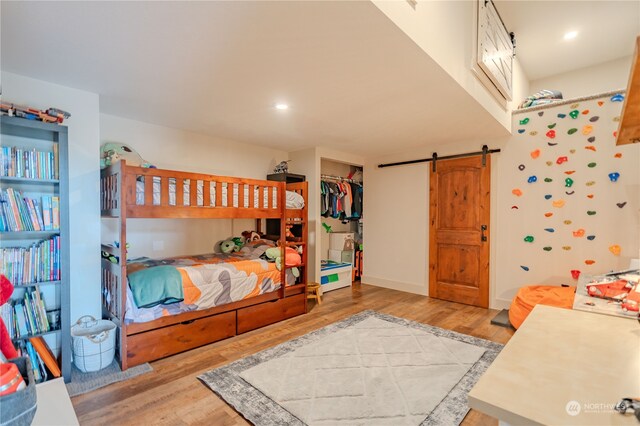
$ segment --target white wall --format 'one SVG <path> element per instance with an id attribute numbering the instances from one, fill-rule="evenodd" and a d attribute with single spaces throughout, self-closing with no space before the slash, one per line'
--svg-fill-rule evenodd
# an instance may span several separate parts
<path id="1" fill-rule="evenodd" d="M 182 130 L 140 122 L 101 113 L 100 118 L 100 142 L 118 142 L 128 144 L 140 153 L 143 158 L 159 168 L 216 175 L 263 179 L 272 171 L 276 163 L 288 158 L 287 152 L 212 137 Z M 129 219 L 127 223 L 127 239 L 131 246 L 129 252 L 130 257 L 144 256 L 155 257 L 211 252 L 216 242 L 232 236 L 239 236 L 242 231 L 255 229 L 255 220 L 231 219 L 191 219 L 187 220 L 173 219 Z M 116 234 L 117 224 L 115 220 L 103 219 L 102 240 L 106 243 L 113 242 Z"/>
<path id="2" fill-rule="evenodd" d="M 500 123 L 510 131 L 510 109 L 496 100 L 471 70 L 475 46 L 476 11 L 477 5 L 476 1 L 436 1 L 418 0 L 414 7 L 406 1 L 372 0 L 375 5 L 433 59 Z M 524 84 L 519 79 L 523 75 L 520 71 L 514 73 L 513 86 Z M 514 94 L 514 102 L 519 103 L 519 98 Z"/>
<path id="3" fill-rule="evenodd" d="M 81 315 L 91 315 L 97 318 L 101 318 L 100 272 L 99 162 L 98 152 L 100 138 L 99 99 L 97 94 L 70 88 L 2 71 L 1 76 L 3 101 L 27 105 L 41 109 L 56 107 L 70 112 L 73 116 L 63 124 L 68 125 L 69 143 L 70 236 L 71 242 L 70 258 L 71 322 L 75 322 Z"/>
<path id="4" fill-rule="evenodd" d="M 588 67 L 536 80 L 530 82 L 531 95 L 542 89 L 547 89 L 558 90 L 562 92 L 564 99 L 570 99 L 592 95 L 627 88 L 628 81 L 631 68 L 632 57 L 631 56 Z"/>

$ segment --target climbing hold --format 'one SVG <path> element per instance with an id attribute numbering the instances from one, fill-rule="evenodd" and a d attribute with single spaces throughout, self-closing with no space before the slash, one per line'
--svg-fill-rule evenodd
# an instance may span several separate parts
<path id="1" fill-rule="evenodd" d="M 569 225 L 572 224 L 572 221 L 570 220 L 566 220 L 563 222 L 565 225 Z"/>
<path id="2" fill-rule="evenodd" d="M 602 106 L 605 104 L 603 103 L 605 102 L 601 101 L 596 102 L 598 103 L 598 106 Z"/>
<path id="3" fill-rule="evenodd" d="M 540 117 L 544 115 L 544 111 L 540 111 L 539 113 L 538 111 L 538 114 Z"/>
<path id="4" fill-rule="evenodd" d="M 584 263 L 587 265 L 591 265 L 595 263 L 596 263 L 595 260 L 588 259 L 587 261 L 586 259 Z"/>
<path id="5" fill-rule="evenodd" d="M 570 107 L 570 108 L 574 109 L 578 107 L 579 105 L 579 103 L 573 103 L 575 104 L 571 104 Z"/>
<path id="6" fill-rule="evenodd" d="M 549 217 L 553 216 L 553 213 L 552 212 L 548 212 L 543 215 L 548 218 Z"/>
<path id="7" fill-rule="evenodd" d="M 553 196 L 551 194 L 547 194 L 543 197 L 548 200 L 549 199 Z"/>
<path id="8" fill-rule="evenodd" d="M 568 175 L 573 175 L 571 174 L 575 173 L 575 170 L 570 170 L 563 172 Z"/>
<path id="9" fill-rule="evenodd" d="M 594 235 L 590 235 L 586 237 L 588 239 L 586 240 L 592 241 L 597 237 Z"/>
<path id="10" fill-rule="evenodd" d="M 626 201 L 621 203 L 616 203 L 617 207 L 622 208 L 628 203 Z"/>
<path id="11" fill-rule="evenodd" d="M 525 242 L 532 243 L 534 241 L 534 237 L 530 235 L 527 235 L 524 239 Z"/>
<path id="12" fill-rule="evenodd" d="M 595 181 L 588 181 L 587 183 L 586 181 L 586 186 L 591 186 L 595 185 Z"/>
<path id="13" fill-rule="evenodd" d="M 553 181 L 554 180 L 550 178 L 546 178 L 545 177 L 544 182 L 549 183 Z"/>
<path id="14" fill-rule="evenodd" d="M 569 188 L 572 187 L 573 183 L 574 183 L 573 179 L 569 178 L 566 178 L 565 181 L 565 187 Z"/>
<path id="15" fill-rule="evenodd" d="M 557 199 L 559 200 L 554 200 L 552 203 L 553 207 L 560 208 L 561 208 L 565 205 L 565 201 L 562 199 Z"/>
<path id="16" fill-rule="evenodd" d="M 571 250 L 571 246 L 563 246 L 562 249 L 566 251 L 567 251 Z"/>
<path id="17" fill-rule="evenodd" d="M 555 232 L 555 229 L 553 228 L 545 228 L 544 230 L 548 232 L 553 233 Z"/>
<path id="18" fill-rule="evenodd" d="M 556 125 L 556 123 L 551 123 L 553 124 L 549 124 L 547 127 L 550 129 L 553 129 Z"/>
<path id="19" fill-rule="evenodd" d="M 583 135 L 589 135 L 593 130 L 593 126 L 589 125 L 585 125 L 582 130 Z"/>
<path id="20" fill-rule="evenodd" d="M 522 120 L 519 121 L 520 125 L 525 125 L 531 120 L 527 117 Z"/>
<path id="21" fill-rule="evenodd" d="M 566 114 L 559 113 L 557 116 L 559 118 L 565 118 L 566 116 Z"/>
<path id="22" fill-rule="evenodd" d="M 529 183 L 533 183 L 537 182 L 537 176 L 533 175 L 529 177 L 527 181 Z"/>
<path id="23" fill-rule="evenodd" d="M 573 279 L 578 279 L 581 273 L 581 271 L 579 270 L 571 270 L 570 272 Z"/>
<path id="24" fill-rule="evenodd" d="M 591 143 L 592 143 L 597 139 L 593 136 L 590 137 L 586 140 Z"/>
<path id="25" fill-rule="evenodd" d="M 567 156 L 561 156 L 557 158 L 556 163 L 559 165 L 569 160 Z"/>
<path id="26" fill-rule="evenodd" d="M 590 210 L 588 210 L 587 213 L 587 215 L 591 216 L 596 215 L 596 211 Z"/>
<path id="27" fill-rule="evenodd" d="M 539 133 L 536 131 L 531 131 L 529 134 L 532 136 L 535 136 Z"/>
<path id="28" fill-rule="evenodd" d="M 594 146 L 585 146 L 585 149 L 594 151 L 594 152 L 596 151 L 596 147 Z"/>
<path id="29" fill-rule="evenodd" d="M 583 237 L 585 234 L 585 230 L 581 228 L 579 229 L 572 232 L 572 233 L 574 237 Z"/>
<path id="30" fill-rule="evenodd" d="M 568 195 L 572 195 L 576 192 L 572 190 L 573 191 L 565 191 L 565 194 Z"/>
<path id="31" fill-rule="evenodd" d="M 582 113 L 583 115 L 587 115 L 589 112 L 589 110 L 587 109 L 585 110 L 583 110 Z"/>
<path id="32" fill-rule="evenodd" d="M 546 134 L 547 137 L 552 139 L 555 138 L 556 134 L 555 130 L 549 130 Z"/>
<path id="33" fill-rule="evenodd" d="M 521 190 L 517 188 L 512 190 L 512 194 L 517 196 L 519 197 L 523 194 Z"/>
<path id="34" fill-rule="evenodd" d="M 528 271 L 531 269 L 527 266 L 520 265 L 520 266 L 524 271 Z"/>
<path id="35" fill-rule="evenodd" d="M 573 154 L 577 151 L 575 149 L 571 149 L 570 152 L 572 154 Z"/>
<path id="36" fill-rule="evenodd" d="M 525 166 L 524 164 L 520 164 L 518 167 L 519 170 L 521 171 L 525 170 Z"/>
<path id="37" fill-rule="evenodd" d="M 547 142 L 548 146 L 554 146 L 558 145 L 558 143 Z"/>
<path id="38" fill-rule="evenodd" d="M 547 246 L 542 249 L 546 251 L 551 251 L 552 249 L 552 247 L 548 246 Z"/>
<path id="39" fill-rule="evenodd" d="M 571 118 L 575 119 L 579 116 L 579 112 L 578 110 L 574 110 L 569 113 L 569 114 Z"/>
<path id="40" fill-rule="evenodd" d="M 530 153 L 531 158 L 536 159 L 540 156 L 540 151 L 538 148 Z"/>
<path id="41" fill-rule="evenodd" d="M 577 132 L 578 129 L 576 128 L 573 128 L 569 129 L 567 133 L 570 135 L 571 135 Z"/>
<path id="42" fill-rule="evenodd" d="M 622 102 L 624 100 L 624 96 L 621 94 L 617 94 L 613 96 L 612 96 L 610 100 L 613 102 Z"/>
<path id="43" fill-rule="evenodd" d="M 510 209 L 519 209 L 518 206 L 514 205 L 510 207 L 512 208 Z"/>
<path id="44" fill-rule="evenodd" d="M 546 161 L 546 165 L 548 166 L 552 166 L 553 164 L 553 162 L 551 161 Z"/>
<path id="45" fill-rule="evenodd" d="M 597 163 L 593 162 L 589 162 L 591 163 L 588 163 L 588 167 L 591 168 L 592 168 L 596 167 Z"/>
<path id="46" fill-rule="evenodd" d="M 600 116 L 595 116 L 591 117 L 589 121 L 592 122 L 594 122 L 598 121 L 599 117 Z"/>
<path id="47" fill-rule="evenodd" d="M 622 158 L 622 153 L 616 153 L 614 156 L 614 158 Z"/>
<path id="48" fill-rule="evenodd" d="M 523 134 L 525 131 L 525 129 L 518 129 L 518 133 L 521 134 Z"/>
<path id="49" fill-rule="evenodd" d="M 613 137 L 616 138 L 617 138 L 617 131 L 614 131 L 613 133 Z"/>
<path id="50" fill-rule="evenodd" d="M 609 246 L 609 251 L 615 255 L 615 256 L 619 256 L 621 252 L 621 248 L 619 245 L 615 244 Z"/>
<path id="51" fill-rule="evenodd" d="M 592 199 L 593 199 L 594 195 L 595 194 L 589 194 L 588 193 L 587 198 Z"/>
<path id="52" fill-rule="evenodd" d="M 618 122 L 620 121 L 620 117 L 618 116 L 614 117 L 613 120 L 614 122 Z"/>
<path id="53" fill-rule="evenodd" d="M 620 174 L 617 172 L 611 172 L 613 173 L 609 173 L 608 176 L 612 183 L 613 182 L 617 182 L 618 178 L 619 180 Z"/>

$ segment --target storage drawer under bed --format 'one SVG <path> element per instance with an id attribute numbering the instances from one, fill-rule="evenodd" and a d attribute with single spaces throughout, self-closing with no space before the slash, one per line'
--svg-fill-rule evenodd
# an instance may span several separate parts
<path id="1" fill-rule="evenodd" d="M 155 360 L 214 342 L 232 336 L 236 335 L 236 311 L 230 311 L 172 325 L 128 336 L 127 347 L 129 366 L 138 365 L 148 361 Z"/>
<path id="2" fill-rule="evenodd" d="M 237 333 L 239 334 L 281 321 L 305 313 L 306 303 L 306 294 L 300 294 L 279 299 L 273 302 L 268 302 L 243 308 L 237 310 Z"/>

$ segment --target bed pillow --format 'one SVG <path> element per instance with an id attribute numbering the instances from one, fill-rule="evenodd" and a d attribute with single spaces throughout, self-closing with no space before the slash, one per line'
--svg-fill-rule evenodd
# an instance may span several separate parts
<path id="1" fill-rule="evenodd" d="M 272 241 L 264 239 L 260 239 L 246 243 L 241 249 L 240 252 L 244 254 L 251 259 L 257 259 L 264 254 L 265 251 L 270 248 L 275 246 L 275 243 Z"/>

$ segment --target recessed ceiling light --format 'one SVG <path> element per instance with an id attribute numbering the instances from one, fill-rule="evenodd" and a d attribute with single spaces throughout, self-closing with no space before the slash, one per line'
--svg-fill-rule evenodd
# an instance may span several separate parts
<path id="1" fill-rule="evenodd" d="M 276 109 L 281 110 L 285 110 L 289 109 L 289 105 L 285 103 L 276 103 L 275 106 Z"/>
<path id="2" fill-rule="evenodd" d="M 578 33 L 577 31 L 572 31 L 565 33 L 563 38 L 565 39 L 563 40 L 570 40 L 576 38 L 576 37 Z"/>

